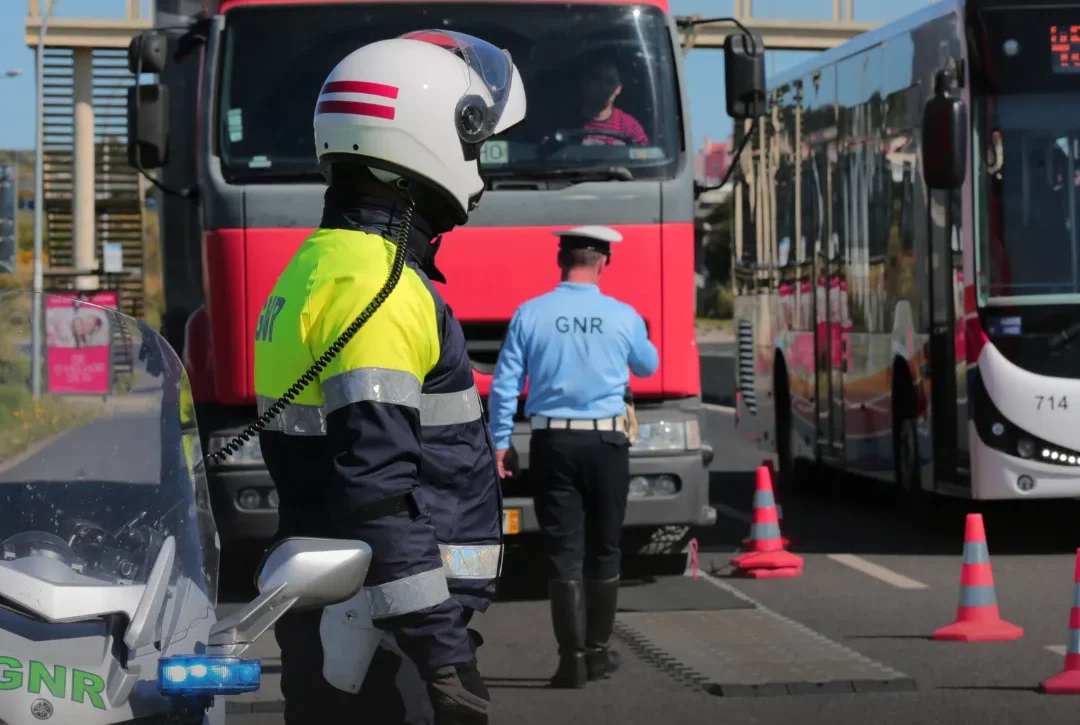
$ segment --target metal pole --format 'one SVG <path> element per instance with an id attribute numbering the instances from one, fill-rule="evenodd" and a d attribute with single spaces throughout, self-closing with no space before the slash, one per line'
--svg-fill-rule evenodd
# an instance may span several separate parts
<path id="1" fill-rule="evenodd" d="M 44 199 L 43 165 L 44 149 L 44 56 L 47 27 L 56 0 L 41 0 L 46 5 L 40 28 L 36 54 L 36 108 L 37 114 L 35 156 L 33 270 L 32 361 L 31 379 L 32 393 L 35 399 L 40 398 L 42 383 L 41 377 L 43 352 L 42 348 L 44 323 L 43 270 Z"/>

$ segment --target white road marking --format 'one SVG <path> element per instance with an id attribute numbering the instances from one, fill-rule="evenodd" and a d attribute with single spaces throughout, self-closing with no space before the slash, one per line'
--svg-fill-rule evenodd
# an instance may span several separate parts
<path id="1" fill-rule="evenodd" d="M 928 585 L 905 576 L 879 565 L 852 554 L 828 554 L 827 558 L 849 567 L 901 589 L 913 590 L 928 589 Z"/>
<path id="2" fill-rule="evenodd" d="M 718 502 L 717 502 L 710 504 L 716 511 L 728 517 L 746 524 L 753 524 L 752 515 L 745 512 Z"/>
<path id="3" fill-rule="evenodd" d="M 1066 656 L 1066 645 L 1047 645 L 1045 649 L 1060 656 Z"/>
<path id="4" fill-rule="evenodd" d="M 716 404 L 707 403 L 703 403 L 703 407 L 708 410 L 719 412 L 728 413 L 733 413 L 735 410 L 735 408 Z"/>

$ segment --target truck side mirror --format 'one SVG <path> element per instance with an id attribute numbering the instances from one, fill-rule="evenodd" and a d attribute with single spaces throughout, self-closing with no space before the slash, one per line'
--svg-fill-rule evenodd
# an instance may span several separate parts
<path id="1" fill-rule="evenodd" d="M 168 159 L 168 88 L 161 84 L 140 84 L 127 89 L 128 163 L 134 168 L 142 171 L 159 168 L 165 165 Z"/>
<path id="2" fill-rule="evenodd" d="M 130 42 L 128 50 L 128 71 L 137 77 L 140 73 L 160 74 L 165 68 L 167 61 L 167 37 L 149 30 L 136 36 Z"/>
<path id="3" fill-rule="evenodd" d="M 965 105 L 961 99 L 951 97 L 944 93 L 938 93 L 927 102 L 924 108 L 922 128 L 922 159 L 924 180 L 929 188 L 939 190 L 956 190 L 962 186 L 966 178 L 967 156 L 966 136 L 967 116 Z"/>
<path id="4" fill-rule="evenodd" d="M 767 114 L 765 64 L 765 45 L 761 37 L 740 33 L 728 35 L 725 39 L 724 48 L 726 107 L 729 116 L 737 121 L 762 117 Z"/>

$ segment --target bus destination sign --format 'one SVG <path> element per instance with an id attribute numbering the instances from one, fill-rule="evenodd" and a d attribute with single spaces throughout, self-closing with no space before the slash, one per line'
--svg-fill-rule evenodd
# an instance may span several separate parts
<path id="1" fill-rule="evenodd" d="M 1052 68 L 1055 73 L 1080 73 L 1080 25 L 1050 25 L 1050 43 L 1052 59 Z"/>

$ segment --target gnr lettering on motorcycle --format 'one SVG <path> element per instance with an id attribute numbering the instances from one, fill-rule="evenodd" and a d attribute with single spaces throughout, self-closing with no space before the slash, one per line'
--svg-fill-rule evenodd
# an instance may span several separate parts
<path id="1" fill-rule="evenodd" d="M 56 698 L 65 698 L 81 705 L 88 700 L 97 709 L 106 709 L 103 697 L 105 682 L 103 678 L 95 674 L 78 669 L 70 669 L 62 665 L 56 665 L 51 668 L 43 663 L 31 659 L 25 672 L 23 662 L 11 657 L 0 655 L 0 691 L 25 689 L 34 694 L 42 694 L 43 689 Z"/>

